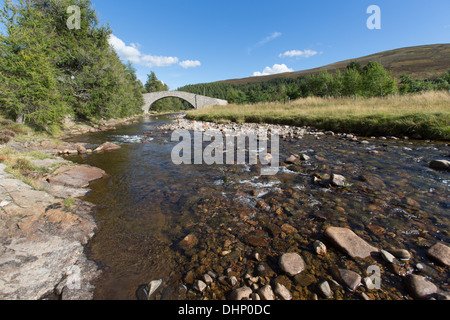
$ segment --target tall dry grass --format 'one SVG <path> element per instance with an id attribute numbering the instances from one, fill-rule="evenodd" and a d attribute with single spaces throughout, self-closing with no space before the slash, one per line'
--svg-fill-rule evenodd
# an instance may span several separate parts
<path id="1" fill-rule="evenodd" d="M 312 97 L 299 99 L 287 104 L 274 103 L 247 105 L 238 105 L 232 104 L 227 106 L 213 107 L 189 111 L 187 116 L 191 119 L 219 122 L 223 121 L 267 123 L 317 127 L 319 129 L 331 130 L 339 132 L 351 132 L 363 135 L 403 135 L 419 137 L 430 139 L 450 140 L 450 93 L 443 91 L 432 91 L 413 95 L 399 95 L 382 98 L 326 98 Z"/>

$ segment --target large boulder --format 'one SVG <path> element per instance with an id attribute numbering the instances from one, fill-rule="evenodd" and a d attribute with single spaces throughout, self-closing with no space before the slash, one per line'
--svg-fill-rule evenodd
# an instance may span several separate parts
<path id="1" fill-rule="evenodd" d="M 104 151 L 111 151 L 116 150 L 121 148 L 120 146 L 110 142 L 105 142 L 95 149 L 94 150 L 95 152 Z"/>
<path id="2" fill-rule="evenodd" d="M 93 236 L 97 226 L 92 215 L 94 211 L 95 205 L 77 199 L 70 210 L 65 207 L 63 202 L 43 191 L 35 190 L 23 182 L 8 175 L 4 172 L 5 166 L 0 163 L 0 198 L 5 200 L 1 203 L 4 214 L 0 220 L 1 225 L 0 232 L 0 300 L 38 300 L 52 294 L 60 295 L 62 300 L 91 300 L 93 296 L 93 287 L 90 281 L 98 276 L 99 272 L 95 263 L 87 260 L 84 254 L 84 247 Z"/>
<path id="3" fill-rule="evenodd" d="M 325 238 L 336 246 L 350 256 L 354 258 L 365 258 L 369 257 L 373 254 L 379 252 L 379 249 L 369 244 L 364 240 L 357 235 L 351 230 L 347 228 L 329 227 L 324 234 Z"/>
<path id="4" fill-rule="evenodd" d="M 47 182 L 62 185 L 77 188 L 83 188 L 88 187 L 90 182 L 100 179 L 106 176 L 106 174 L 104 170 L 94 167 L 86 165 L 80 165 L 76 166 L 65 166 L 58 169 L 47 179 Z"/>

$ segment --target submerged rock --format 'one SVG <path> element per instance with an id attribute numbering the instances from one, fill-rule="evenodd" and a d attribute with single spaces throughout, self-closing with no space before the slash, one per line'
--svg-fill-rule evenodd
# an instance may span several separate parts
<path id="1" fill-rule="evenodd" d="M 300 157 L 301 160 L 306 161 L 308 161 L 312 158 L 311 157 L 305 154 L 301 154 Z"/>
<path id="2" fill-rule="evenodd" d="M 262 263 L 258 265 L 257 266 L 255 269 L 256 274 L 261 277 L 265 277 L 268 276 L 270 277 L 274 275 L 274 272 L 270 266 L 266 263 Z"/>
<path id="3" fill-rule="evenodd" d="M 318 287 L 320 292 L 324 298 L 331 298 L 332 294 L 332 292 L 329 284 L 328 281 L 324 281 L 320 283 Z"/>
<path id="4" fill-rule="evenodd" d="M 345 285 L 349 290 L 353 292 L 354 291 L 360 286 L 362 279 L 360 275 L 353 271 L 345 269 L 338 269 L 338 273 L 339 279 L 342 285 Z"/>
<path id="5" fill-rule="evenodd" d="M 411 259 L 411 255 L 409 251 L 405 249 L 393 249 L 395 250 L 391 250 L 391 253 L 397 258 L 403 261 L 407 261 Z"/>
<path id="6" fill-rule="evenodd" d="M 390 263 L 394 263 L 395 261 L 395 256 L 389 252 L 385 250 L 380 250 L 381 255 L 384 260 Z"/>
<path id="7" fill-rule="evenodd" d="M 201 280 L 197 280 L 194 284 L 194 289 L 200 292 L 200 293 L 204 291 L 205 290 L 207 286 L 206 283 Z"/>
<path id="8" fill-rule="evenodd" d="M 429 281 L 424 277 L 414 274 L 410 274 L 405 278 L 405 282 L 408 290 L 412 296 L 416 299 L 425 299 L 438 292 L 438 287 Z"/>
<path id="9" fill-rule="evenodd" d="M 318 240 L 316 240 L 313 244 L 314 251 L 319 255 L 326 255 L 327 251 L 326 245 L 322 242 Z"/>
<path id="10" fill-rule="evenodd" d="M 305 268 L 305 263 L 303 259 L 299 254 L 295 253 L 286 253 L 281 256 L 279 260 L 279 265 L 282 270 L 286 273 L 291 276 L 294 276 L 302 272 Z"/>
<path id="11" fill-rule="evenodd" d="M 446 160 L 434 160 L 429 163 L 430 168 L 437 170 L 443 170 L 450 171 L 450 161 Z"/>
<path id="12" fill-rule="evenodd" d="M 280 283 L 276 283 L 275 288 L 275 293 L 284 300 L 291 300 L 292 298 L 292 296 L 290 292 L 285 286 Z"/>
<path id="13" fill-rule="evenodd" d="M 446 266 L 450 266 L 450 247 L 447 246 L 441 242 L 438 242 L 427 251 L 427 255 L 432 259 Z"/>
<path id="14" fill-rule="evenodd" d="M 148 289 L 148 299 L 150 299 L 154 292 L 159 288 L 162 283 L 162 279 L 158 279 L 160 280 L 153 280 L 149 283 L 147 287 Z"/>
<path id="15" fill-rule="evenodd" d="M 344 176 L 336 174 L 332 174 L 331 177 L 331 184 L 335 186 L 339 186 L 341 187 L 345 186 L 346 182 L 346 178 Z"/>
<path id="16" fill-rule="evenodd" d="M 269 245 L 269 241 L 265 238 L 259 235 L 255 234 L 247 234 L 244 238 L 244 242 L 249 245 L 255 247 L 268 247 Z"/>
<path id="17" fill-rule="evenodd" d="M 275 296 L 273 291 L 270 285 L 267 284 L 258 290 L 258 294 L 262 300 L 275 300 Z"/>
<path id="18" fill-rule="evenodd" d="M 246 286 L 233 290 L 229 297 L 230 300 L 240 300 L 249 299 L 253 292 L 252 293 L 252 289 Z"/>
<path id="19" fill-rule="evenodd" d="M 186 250 L 191 249 L 198 244 L 198 240 L 196 236 L 193 234 L 188 234 L 184 239 L 179 242 L 179 246 L 183 249 Z"/>
<path id="20" fill-rule="evenodd" d="M 299 158 L 295 155 L 291 155 L 290 157 L 286 158 L 284 162 L 288 164 L 294 164 L 298 162 L 299 160 Z"/>

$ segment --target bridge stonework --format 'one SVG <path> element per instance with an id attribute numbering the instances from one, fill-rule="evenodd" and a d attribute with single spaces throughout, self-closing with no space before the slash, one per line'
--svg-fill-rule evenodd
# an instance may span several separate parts
<path id="1" fill-rule="evenodd" d="M 228 101 L 190 93 L 181 91 L 163 91 L 161 92 L 147 93 L 143 95 L 145 103 L 143 107 L 144 112 L 148 113 L 150 109 L 152 104 L 161 99 L 169 97 L 176 97 L 184 100 L 190 103 L 194 108 L 199 109 L 209 106 L 227 105 Z"/>

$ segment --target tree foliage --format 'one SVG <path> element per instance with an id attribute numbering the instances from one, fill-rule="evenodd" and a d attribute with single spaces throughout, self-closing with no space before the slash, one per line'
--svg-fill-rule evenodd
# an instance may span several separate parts
<path id="1" fill-rule="evenodd" d="M 377 62 L 370 62 L 363 67 L 359 62 L 353 61 L 342 72 L 338 70 L 334 73 L 324 70 L 317 74 L 295 78 L 277 78 L 259 82 L 253 82 L 237 84 L 222 82 L 189 85 L 179 88 L 178 90 L 204 95 L 227 100 L 231 103 L 239 104 L 273 102 L 287 102 L 294 99 L 311 96 L 328 97 L 382 97 L 398 93 L 404 94 L 430 90 L 450 90 L 450 69 L 441 77 L 433 79 L 416 80 L 406 75 L 401 76 L 398 84 L 390 72 Z"/>
<path id="2" fill-rule="evenodd" d="M 399 90 L 402 94 L 423 92 L 433 90 L 450 90 L 450 70 L 445 73 L 443 77 L 432 79 L 413 79 L 411 76 L 404 74 L 400 76 Z"/>
<path id="3" fill-rule="evenodd" d="M 192 108 L 192 107 L 189 103 L 178 98 L 172 97 L 168 97 L 155 102 L 151 107 L 151 110 L 159 112 L 165 112 L 185 110 Z M 144 87 L 144 92 L 147 93 L 157 92 L 164 91 L 168 91 L 169 89 L 168 85 L 159 80 L 156 75 L 152 70 L 149 75 L 148 73 L 146 84 L 145 82 Z"/>
<path id="4" fill-rule="evenodd" d="M 377 96 L 383 97 L 385 95 L 396 93 L 397 89 L 396 83 L 392 76 L 380 63 L 374 62 L 369 62 L 363 69 L 362 73 L 363 73 L 362 85 L 363 89 L 363 94 L 370 97 Z"/>
<path id="5" fill-rule="evenodd" d="M 0 35 L 0 73 L 1 109 L 11 117 L 42 127 L 58 123 L 69 114 L 86 119 L 126 117 L 142 112 L 142 83 L 137 79 L 134 69 L 129 65 L 124 65 L 107 41 L 112 31 L 107 27 L 99 25 L 90 0 L 21 0 L 14 3 L 10 0 L 5 0 L 1 13 L 1 22 L 5 28 L 5 33 Z M 80 29 L 68 29 L 67 20 L 70 16 L 66 9 L 73 4 L 80 8 Z"/>

